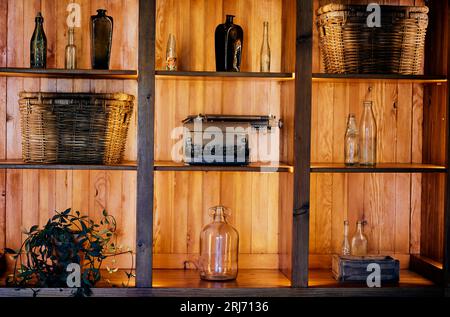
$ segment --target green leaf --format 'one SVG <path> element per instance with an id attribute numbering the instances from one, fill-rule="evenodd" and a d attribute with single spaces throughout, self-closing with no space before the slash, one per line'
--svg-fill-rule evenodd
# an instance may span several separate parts
<path id="1" fill-rule="evenodd" d="M 8 254 L 16 255 L 19 254 L 20 251 L 19 250 L 17 251 L 14 250 L 9 248 L 4 248 L 5 253 Z"/>
<path id="2" fill-rule="evenodd" d="M 106 210 L 102 210 L 104 211 L 102 212 L 104 217 L 107 217 L 108 215 L 107 211 Z"/>

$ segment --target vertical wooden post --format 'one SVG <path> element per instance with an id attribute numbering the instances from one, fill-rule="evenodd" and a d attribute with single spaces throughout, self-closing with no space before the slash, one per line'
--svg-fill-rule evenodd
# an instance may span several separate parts
<path id="1" fill-rule="evenodd" d="M 292 287 L 308 287 L 309 243 L 309 225 L 310 209 L 309 205 L 310 195 L 310 158 L 311 136 L 311 114 L 312 92 L 312 54 L 313 0 L 297 0 L 297 13 L 296 32 L 297 36 L 296 45 L 296 58 L 295 109 L 294 121 L 295 125 L 294 146 L 294 166 L 295 170 L 294 179 L 294 204 L 292 256 Z"/>
<path id="2" fill-rule="evenodd" d="M 136 287 L 152 287 L 152 254 L 153 232 L 153 198 L 154 186 L 153 182 L 154 176 L 153 172 L 154 162 L 154 102 L 155 80 L 155 30 L 156 0 L 139 0 L 139 45 L 138 70 L 139 74 L 138 85 L 138 160 L 137 183 L 137 217 L 136 221 L 137 231 L 136 274 Z"/>

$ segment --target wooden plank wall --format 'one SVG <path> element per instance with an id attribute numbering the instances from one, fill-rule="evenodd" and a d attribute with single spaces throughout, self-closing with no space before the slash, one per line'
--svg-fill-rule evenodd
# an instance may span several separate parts
<path id="1" fill-rule="evenodd" d="M 43 225 L 55 210 L 62 210 L 71 207 L 97 219 L 101 216 L 102 209 L 106 209 L 117 218 L 119 226 L 118 243 L 135 249 L 135 200 L 136 176 L 135 172 L 108 171 L 72 171 L 2 170 L 0 174 L 0 186 L 2 193 L 0 201 L 0 248 L 5 246 L 16 248 L 20 246 L 22 240 L 21 227 L 29 228 L 33 224 Z M 66 8 L 70 2 L 80 3 L 82 11 L 82 29 L 76 29 L 76 42 L 79 68 L 90 68 L 90 39 L 89 30 L 90 16 L 96 13 L 96 8 L 106 8 L 109 15 L 113 16 L 115 25 L 111 69 L 137 69 L 137 42 L 138 0 L 132 0 L 0 0 L 0 66 L 17 67 L 29 67 L 29 44 L 34 28 L 34 19 L 37 12 L 41 11 L 45 19 L 44 24 L 48 45 L 48 56 L 47 67 L 52 68 L 64 68 L 64 51 L 67 43 Z M 0 78 L 0 159 L 21 159 L 21 139 L 18 95 L 19 91 L 76 92 L 125 92 L 137 96 L 137 83 L 132 81 L 53 79 L 9 78 Z M 126 149 L 125 160 L 136 160 L 136 115 L 132 120 Z M 131 265 L 129 258 L 118 259 L 119 266 L 127 267 Z"/>
<path id="2" fill-rule="evenodd" d="M 365 231 L 369 241 L 369 252 L 377 254 L 393 254 L 401 260 L 402 267 L 409 267 L 409 254 L 416 254 L 420 252 L 421 190 L 421 174 L 313 174 L 311 178 L 311 217 L 310 240 L 311 268 L 330 268 L 330 254 L 340 253 L 343 237 L 343 223 L 347 218 L 350 222 L 350 239 L 355 230 L 357 220 L 364 219 L 368 221 Z M 374 82 L 370 83 L 314 83 L 313 88 L 312 142 L 311 162 L 344 162 L 344 139 L 347 117 L 350 112 L 355 113 L 359 124 L 362 113 L 362 101 L 367 100 L 374 101 L 374 111 L 378 126 L 378 147 L 377 160 L 381 162 L 422 163 L 423 85 Z M 314 27 L 314 40 L 313 72 L 324 71 L 320 56 L 317 27 Z M 423 5 L 423 0 L 388 0 L 384 4 L 403 5 Z M 330 2 L 366 4 L 372 1 L 341 1 L 315 0 L 315 9 Z"/>
<path id="3" fill-rule="evenodd" d="M 192 173 L 158 172 L 155 179 L 154 264 L 155 268 L 182 268 L 185 260 L 195 262 L 198 251 L 200 230 L 209 220 L 207 208 L 221 203 L 232 208 L 233 215 L 231 221 L 240 232 L 240 268 L 279 268 L 279 236 L 279 174 L 238 173 Z M 272 56 L 271 71 L 280 71 L 282 66 L 282 3 L 277 0 L 241 0 L 237 1 L 205 0 L 159 0 L 157 6 L 156 69 L 164 69 L 165 51 L 169 33 L 176 34 L 179 70 L 215 71 L 214 34 L 216 26 L 224 22 L 226 13 L 236 15 L 235 23 L 241 25 L 244 31 L 244 42 L 242 71 L 259 71 L 260 50 L 262 42 L 263 21 L 270 21 L 270 44 Z M 280 116 L 285 105 L 281 101 L 281 83 L 259 80 L 176 80 L 158 79 L 156 90 L 155 160 L 171 160 L 172 147 L 179 139 L 170 139 L 173 128 L 181 126 L 181 121 L 188 115 L 201 113 L 220 114 L 255 114 Z"/>
<path id="4" fill-rule="evenodd" d="M 421 255 L 442 263 L 444 246 L 444 215 L 445 175 L 423 175 L 422 202 L 421 235 L 428 238 L 421 240 Z M 445 145 L 446 132 L 448 123 L 447 94 L 448 85 L 436 86 L 427 86 L 424 92 L 425 99 L 423 151 L 425 162 L 434 162 L 448 166 L 447 157 L 448 149 Z M 427 49 L 428 56 L 433 56 L 433 59 L 426 59 L 426 72 L 436 74 L 447 75 L 448 63 L 448 1 L 434 1 L 430 2 L 430 16 L 431 20 Z"/>

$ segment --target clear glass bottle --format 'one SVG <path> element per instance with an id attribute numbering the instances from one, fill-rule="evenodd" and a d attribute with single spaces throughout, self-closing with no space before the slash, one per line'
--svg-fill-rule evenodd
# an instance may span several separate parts
<path id="1" fill-rule="evenodd" d="M 177 61 L 176 44 L 176 40 L 174 35 L 173 34 L 169 34 L 166 51 L 166 70 L 171 71 L 177 71 Z"/>
<path id="2" fill-rule="evenodd" d="M 363 221 L 358 221 L 357 224 L 357 229 L 354 236 L 353 235 L 351 246 L 351 255 L 354 256 L 367 256 L 368 252 L 368 241 L 366 236 L 364 235 L 363 230 L 363 225 L 366 223 Z"/>
<path id="3" fill-rule="evenodd" d="M 359 139 L 359 134 L 357 126 L 355 114 L 351 113 L 348 118 L 346 134 L 345 135 L 345 164 L 349 166 L 356 165 L 359 163 L 360 151 L 359 146 L 360 148 Z"/>
<path id="4" fill-rule="evenodd" d="M 347 256 L 351 254 L 351 250 L 348 236 L 349 226 L 349 221 L 345 220 L 347 221 L 344 221 L 344 237 L 342 245 L 342 255 Z"/>
<path id="5" fill-rule="evenodd" d="M 260 72 L 270 72 L 271 56 L 270 48 L 269 43 L 269 35 L 268 37 L 269 29 L 269 22 L 265 21 L 263 24 L 263 41 L 261 49 Z"/>
<path id="6" fill-rule="evenodd" d="M 362 117 L 360 124 L 360 164 L 367 166 L 372 166 L 376 165 L 377 149 L 377 127 L 375 118 L 372 107 L 373 103 L 370 101 L 366 101 L 364 104 L 364 109 Z"/>
<path id="7" fill-rule="evenodd" d="M 210 209 L 213 221 L 203 228 L 200 237 L 200 257 L 199 261 L 200 277 L 205 280 L 223 281 L 236 279 L 238 271 L 238 254 L 239 236 L 237 231 L 234 227 L 227 223 L 226 218 L 229 214 L 228 209 L 222 206 L 217 206 Z"/>
<path id="8" fill-rule="evenodd" d="M 43 26 L 44 19 L 40 11 L 35 18 L 35 27 L 30 44 L 30 68 L 46 68 L 47 52 L 47 41 Z"/>
<path id="9" fill-rule="evenodd" d="M 68 31 L 68 45 L 66 46 L 65 53 L 65 68 L 68 69 L 76 69 L 76 47 L 74 43 L 74 28 L 70 27 Z"/>

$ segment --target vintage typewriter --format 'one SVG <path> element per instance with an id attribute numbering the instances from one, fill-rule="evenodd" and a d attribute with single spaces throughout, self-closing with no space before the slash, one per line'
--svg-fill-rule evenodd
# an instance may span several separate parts
<path id="1" fill-rule="evenodd" d="M 199 115 L 195 116 L 190 116 L 183 120 L 184 130 L 184 148 L 183 152 L 184 156 L 184 163 L 191 165 L 239 165 L 244 166 L 250 164 L 250 144 L 251 134 L 262 130 L 266 131 L 281 128 L 282 122 L 273 116 L 248 116 L 226 115 Z"/>

